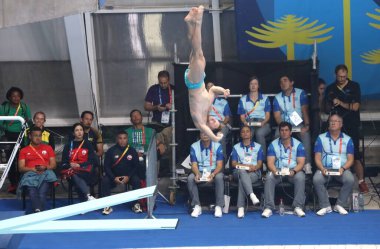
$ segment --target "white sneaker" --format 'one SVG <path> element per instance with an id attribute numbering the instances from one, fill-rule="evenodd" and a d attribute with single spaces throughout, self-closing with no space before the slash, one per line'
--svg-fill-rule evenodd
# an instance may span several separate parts
<path id="1" fill-rule="evenodd" d="M 294 214 L 298 216 L 299 217 L 305 217 L 305 213 L 300 207 L 296 207 L 294 210 Z"/>
<path id="2" fill-rule="evenodd" d="M 253 205 L 255 205 L 261 202 L 259 200 L 254 193 L 251 193 L 250 196 L 251 202 L 252 200 Z"/>
<path id="3" fill-rule="evenodd" d="M 197 205 L 195 205 L 192 213 L 191 214 L 192 217 L 196 218 L 203 213 L 202 212 L 201 206 Z"/>
<path id="4" fill-rule="evenodd" d="M 87 201 L 97 200 L 96 199 L 96 198 L 90 194 L 87 194 Z M 85 212 L 83 213 L 80 214 L 83 215 L 87 213 Z"/>
<path id="5" fill-rule="evenodd" d="M 95 197 L 89 194 L 87 196 L 87 201 L 91 201 L 97 199 Z"/>
<path id="6" fill-rule="evenodd" d="M 239 218 L 243 218 L 245 216 L 244 207 L 239 207 L 238 210 L 237 217 Z"/>
<path id="7" fill-rule="evenodd" d="M 142 213 L 143 211 L 141 207 L 140 203 L 136 202 L 134 206 L 132 207 L 132 211 L 135 213 Z"/>
<path id="8" fill-rule="evenodd" d="M 105 207 L 102 212 L 103 215 L 108 215 L 113 212 L 113 211 L 112 207 Z"/>
<path id="9" fill-rule="evenodd" d="M 331 213 L 332 211 L 331 206 L 328 206 L 328 207 L 320 209 L 316 214 L 319 216 L 323 216 L 328 213 Z"/>
<path id="10" fill-rule="evenodd" d="M 215 211 L 214 216 L 218 218 L 222 217 L 222 210 L 220 206 L 215 206 Z"/>
<path id="11" fill-rule="evenodd" d="M 312 168 L 310 163 L 307 163 L 305 164 L 303 169 L 304 169 L 305 174 L 312 174 Z"/>
<path id="12" fill-rule="evenodd" d="M 265 218 L 269 218 L 272 214 L 272 210 L 268 208 L 265 208 L 264 211 L 263 211 L 261 216 Z"/>
<path id="13" fill-rule="evenodd" d="M 342 215 L 347 215 L 348 213 L 343 207 L 339 205 L 335 205 L 334 207 L 334 211 L 337 212 Z"/>

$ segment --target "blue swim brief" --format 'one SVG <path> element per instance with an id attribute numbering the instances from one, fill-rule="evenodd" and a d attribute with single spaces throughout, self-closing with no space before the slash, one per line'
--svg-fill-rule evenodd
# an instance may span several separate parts
<path id="1" fill-rule="evenodd" d="M 201 87 L 204 83 L 204 79 L 206 75 L 204 72 L 203 80 L 201 80 L 201 81 L 197 83 L 193 83 L 188 79 L 188 75 L 189 69 L 186 69 L 184 76 L 186 87 L 187 85 L 188 89 L 197 89 L 201 88 Z"/>

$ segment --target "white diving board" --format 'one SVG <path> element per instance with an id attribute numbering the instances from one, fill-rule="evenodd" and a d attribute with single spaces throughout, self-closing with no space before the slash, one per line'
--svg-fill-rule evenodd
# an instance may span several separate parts
<path id="1" fill-rule="evenodd" d="M 140 199 L 149 197 L 154 195 L 156 191 L 156 186 L 153 186 L 144 188 L 85 202 L 45 211 L 28 215 L 13 218 L 0 221 L 0 234 L 27 233 L 27 231 L 32 232 L 31 230 L 34 229 L 33 233 L 42 233 L 47 231 L 54 232 L 53 227 L 57 228 L 57 232 L 62 232 L 79 231 L 78 229 L 82 229 L 81 231 L 100 231 L 100 227 L 109 222 L 109 228 L 104 227 L 102 231 L 107 230 L 111 230 L 112 227 L 117 230 L 132 230 L 134 226 L 137 230 L 142 227 L 145 229 L 149 229 L 150 223 L 155 223 L 157 220 L 157 225 L 151 225 L 151 229 L 174 229 L 179 219 L 170 220 L 166 223 L 160 219 L 150 220 L 142 220 L 139 222 L 128 219 L 120 220 L 126 223 L 123 227 L 120 221 L 114 220 L 96 220 L 96 222 L 87 220 L 77 221 L 54 221 L 56 220 L 92 211 L 102 209 L 105 207 L 112 206 Z M 147 226 L 144 228 L 144 222 Z M 113 221 L 116 223 L 112 225 Z M 95 227 L 90 227 L 92 225 Z"/>
<path id="2" fill-rule="evenodd" d="M 178 219 L 111 219 L 107 220 L 73 220 L 51 221 L 36 224 L 4 231 L 1 233 L 6 234 L 43 233 L 75 232 L 84 232 L 107 231 L 116 231 L 139 230 L 149 230 L 170 229 L 174 229 L 177 227 Z"/>

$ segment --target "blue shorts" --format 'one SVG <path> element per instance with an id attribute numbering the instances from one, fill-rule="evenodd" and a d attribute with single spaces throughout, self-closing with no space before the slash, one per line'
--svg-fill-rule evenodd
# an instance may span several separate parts
<path id="1" fill-rule="evenodd" d="M 205 72 L 203 78 L 200 82 L 196 83 L 189 82 L 191 81 L 188 79 L 188 75 L 189 69 L 186 69 L 184 76 L 186 87 L 187 85 L 188 89 L 197 89 L 202 88 L 200 87 L 204 84 Z"/>

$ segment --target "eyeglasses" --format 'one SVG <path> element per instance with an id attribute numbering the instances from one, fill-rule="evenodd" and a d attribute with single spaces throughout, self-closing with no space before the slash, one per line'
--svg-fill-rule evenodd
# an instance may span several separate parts
<path id="1" fill-rule="evenodd" d="M 343 121 L 337 120 L 330 120 L 329 123 L 341 123 Z"/>

